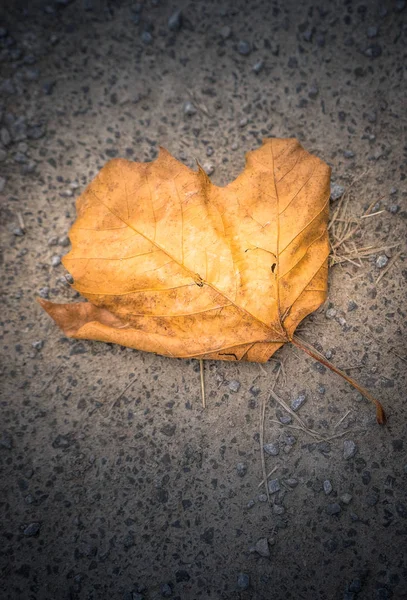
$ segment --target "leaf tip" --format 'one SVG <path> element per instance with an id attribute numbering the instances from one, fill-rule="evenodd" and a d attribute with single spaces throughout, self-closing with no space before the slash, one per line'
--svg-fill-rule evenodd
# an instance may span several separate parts
<path id="1" fill-rule="evenodd" d="M 376 407 L 376 419 L 378 424 L 381 425 L 385 425 L 387 420 L 387 418 L 383 408 L 379 402 L 378 405 Z"/>
<path id="2" fill-rule="evenodd" d="M 198 175 L 201 176 L 204 181 L 210 184 L 212 183 L 208 175 L 197 159 L 196 158 L 196 162 L 198 169 Z"/>

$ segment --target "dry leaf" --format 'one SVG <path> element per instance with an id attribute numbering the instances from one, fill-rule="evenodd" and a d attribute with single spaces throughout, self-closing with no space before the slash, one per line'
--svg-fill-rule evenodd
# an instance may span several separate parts
<path id="1" fill-rule="evenodd" d="M 327 228 L 330 187 L 330 169 L 324 162 L 306 152 L 296 139 L 265 139 L 261 148 L 247 153 L 245 170 L 226 187 L 214 186 L 202 168 L 192 171 L 161 148 L 158 159 L 150 163 L 136 163 L 117 158 L 108 162 L 77 201 L 77 219 L 70 232 L 72 250 L 62 261 L 74 278 L 74 287 L 89 303 L 57 304 L 41 300 L 41 304 L 66 334 L 71 337 L 111 342 L 172 357 L 186 357 L 266 362 L 285 342 L 293 341 L 294 331 L 304 317 L 319 307 L 326 299 L 329 246 Z"/>

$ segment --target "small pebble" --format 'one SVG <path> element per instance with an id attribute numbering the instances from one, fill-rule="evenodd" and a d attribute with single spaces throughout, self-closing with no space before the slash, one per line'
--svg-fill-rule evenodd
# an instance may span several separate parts
<path id="1" fill-rule="evenodd" d="M 326 513 L 331 516 L 337 514 L 341 512 L 341 508 L 339 504 L 337 503 L 331 503 L 333 504 L 329 504 L 326 508 Z"/>
<path id="2" fill-rule="evenodd" d="M 375 25 L 373 26 L 368 27 L 367 32 L 367 37 L 369 38 L 373 38 L 377 37 L 378 33 L 378 27 Z"/>
<path id="3" fill-rule="evenodd" d="M 362 583 L 360 579 L 356 579 L 352 581 L 348 588 L 350 592 L 358 593 L 361 591 L 362 587 Z"/>
<path id="4" fill-rule="evenodd" d="M 251 52 L 251 47 L 250 43 L 244 40 L 240 40 L 238 43 L 237 50 L 241 55 L 249 55 Z"/>
<path id="5" fill-rule="evenodd" d="M 379 255 L 376 260 L 376 264 L 377 268 L 381 269 L 385 267 L 388 263 L 389 260 L 387 256 L 385 255 Z"/>
<path id="6" fill-rule="evenodd" d="M 51 265 L 52 267 L 56 267 L 60 265 L 61 263 L 61 257 L 58 255 L 53 255 L 51 259 Z"/>
<path id="7" fill-rule="evenodd" d="M 382 49 L 380 45 L 376 43 L 371 45 L 365 50 L 364 54 L 368 57 L 374 59 L 380 57 L 382 53 Z"/>
<path id="8" fill-rule="evenodd" d="M 324 395 L 326 391 L 325 386 L 321 385 L 319 385 L 317 389 L 317 390 L 320 395 Z"/>
<path id="9" fill-rule="evenodd" d="M 202 165 L 203 170 L 206 172 L 206 173 L 209 177 L 215 171 L 215 167 L 212 163 L 206 162 Z"/>
<path id="10" fill-rule="evenodd" d="M 279 417 L 279 421 L 283 424 L 290 424 L 292 421 L 292 417 L 289 415 L 282 415 Z"/>
<path id="11" fill-rule="evenodd" d="M 43 340 L 39 340 L 32 343 L 32 347 L 36 350 L 39 351 L 43 348 L 44 344 L 44 342 Z"/>
<path id="12" fill-rule="evenodd" d="M 68 236 L 63 236 L 58 239 L 58 244 L 63 247 L 66 247 L 70 245 L 70 241 Z"/>
<path id="13" fill-rule="evenodd" d="M 333 308 L 329 308 L 325 313 L 325 317 L 328 319 L 332 319 L 336 316 L 337 312 L 336 309 Z"/>
<path id="14" fill-rule="evenodd" d="M 36 522 L 30 524 L 25 528 L 23 532 L 25 536 L 30 537 L 34 536 L 38 534 L 40 530 L 40 523 Z"/>
<path id="15" fill-rule="evenodd" d="M 267 538 L 261 538 L 256 542 L 255 547 L 255 551 L 261 556 L 265 557 L 269 557 L 270 556 L 270 552 Z"/>
<path id="16" fill-rule="evenodd" d="M 290 488 L 294 488 L 297 487 L 298 483 L 299 483 L 297 479 L 295 478 L 289 478 L 285 480 L 286 486 L 287 484 Z"/>
<path id="17" fill-rule="evenodd" d="M 171 586 L 167 583 L 161 585 L 161 596 L 165 598 L 170 598 L 172 595 L 172 591 Z"/>
<path id="18" fill-rule="evenodd" d="M 301 393 L 298 397 L 291 402 L 291 409 L 295 412 L 305 403 L 306 399 L 306 395 L 303 393 Z"/>
<path id="19" fill-rule="evenodd" d="M 333 488 L 331 483 L 329 480 L 325 480 L 323 483 L 323 488 L 326 495 L 328 495 L 332 492 Z"/>
<path id="20" fill-rule="evenodd" d="M 393 451 L 398 452 L 403 450 L 404 444 L 402 439 L 393 439 L 392 441 Z"/>
<path id="21" fill-rule="evenodd" d="M 146 31 L 143 31 L 141 35 L 141 39 L 143 43 L 147 45 L 152 43 L 153 42 L 153 38 L 150 32 Z"/>
<path id="22" fill-rule="evenodd" d="M 225 40 L 229 38 L 231 36 L 232 32 L 231 28 L 229 26 L 225 26 L 221 28 L 219 33 L 223 40 Z"/>
<path id="23" fill-rule="evenodd" d="M 258 74 L 263 70 L 264 66 L 264 61 L 260 59 L 260 60 L 255 63 L 252 69 L 254 73 Z"/>
<path id="24" fill-rule="evenodd" d="M 293 435 L 287 434 L 285 437 L 285 443 L 290 446 L 292 446 L 296 443 L 296 439 Z"/>
<path id="25" fill-rule="evenodd" d="M 268 455 L 273 456 L 277 456 L 279 453 L 279 448 L 278 444 L 270 443 L 263 445 L 264 450 Z"/>
<path id="26" fill-rule="evenodd" d="M 308 89 L 308 94 L 309 98 L 314 99 L 318 96 L 319 92 L 318 86 L 315 84 Z M 331 200 L 332 198 L 332 191 L 331 193 Z"/>
<path id="27" fill-rule="evenodd" d="M 344 493 L 340 498 L 340 499 L 343 503 L 347 505 L 350 504 L 350 503 L 352 499 L 352 495 L 348 493 Z"/>
<path id="28" fill-rule="evenodd" d="M 236 471 L 238 475 L 238 476 L 243 477 L 247 472 L 247 465 L 244 463 L 238 463 L 236 466 Z"/>
<path id="29" fill-rule="evenodd" d="M 22 227 L 17 227 L 12 230 L 13 235 L 14 235 L 18 237 L 24 236 L 24 231 L 20 228 Z"/>
<path id="30" fill-rule="evenodd" d="M 343 153 L 344 158 L 349 159 L 354 158 L 355 155 L 353 151 L 348 149 L 349 150 L 345 150 Z"/>
<path id="31" fill-rule="evenodd" d="M 49 82 L 45 82 L 42 87 L 43 93 L 46 95 L 52 95 L 56 82 L 54 81 L 47 81 Z"/>
<path id="32" fill-rule="evenodd" d="M 185 115 L 191 116 L 196 114 L 197 110 L 190 100 L 184 103 L 184 105 L 183 110 Z"/>
<path id="33" fill-rule="evenodd" d="M 253 508 L 255 505 L 255 501 L 252 499 L 247 503 L 246 508 L 249 509 Z"/>
<path id="34" fill-rule="evenodd" d="M 32 125 L 34 126 L 30 126 L 27 132 L 28 139 L 29 138 L 35 140 L 37 140 L 41 138 L 45 135 L 45 130 L 44 126 L 40 125 Z M 24 152 L 28 150 L 20 150 Z"/>
<path id="35" fill-rule="evenodd" d="M 267 502 L 268 500 L 267 495 L 265 494 L 261 494 L 258 496 L 258 500 L 261 502 Z"/>
<path id="36" fill-rule="evenodd" d="M 11 450 L 13 446 L 13 441 L 11 436 L 7 431 L 3 431 L 1 436 L 0 439 L 0 446 L 9 450 Z"/>
<path id="37" fill-rule="evenodd" d="M 358 307 L 357 303 L 352 300 L 351 299 L 348 303 L 347 310 L 349 312 L 351 312 L 357 309 Z"/>
<path id="38" fill-rule="evenodd" d="M 405 504 L 399 500 L 399 501 L 396 502 L 396 509 L 397 513 L 401 518 L 406 519 L 407 519 L 407 508 L 406 504 Z"/>
<path id="39" fill-rule="evenodd" d="M 10 144 L 11 140 L 11 136 L 8 130 L 4 126 L 0 131 L 0 139 L 1 143 L 5 146 L 7 146 Z"/>
<path id="40" fill-rule="evenodd" d="M 400 208 L 400 206 L 396 204 L 391 204 L 393 205 L 389 205 L 388 210 L 391 214 L 397 214 L 399 212 Z"/>
<path id="41" fill-rule="evenodd" d="M 237 581 L 237 585 L 239 589 L 244 590 L 248 589 L 250 585 L 250 578 L 248 574 L 244 573 L 239 573 L 238 576 Z"/>
<path id="42" fill-rule="evenodd" d="M 343 458 L 347 460 L 353 457 L 354 457 L 357 452 L 357 447 L 355 443 L 351 440 L 345 440 L 343 444 Z"/>
<path id="43" fill-rule="evenodd" d="M 274 514 L 279 515 L 281 515 L 285 513 L 285 509 L 283 506 L 274 504 L 273 506 L 273 510 Z"/>
<path id="44" fill-rule="evenodd" d="M 239 390 L 241 386 L 240 382 L 236 380 L 232 380 L 228 383 L 228 387 L 230 391 L 237 393 Z"/>
<path id="45" fill-rule="evenodd" d="M 308 42 L 311 42 L 313 37 L 314 32 L 313 29 L 309 28 L 308 29 L 304 31 L 303 35 L 303 39 Z"/>
<path id="46" fill-rule="evenodd" d="M 39 289 L 39 293 L 38 291 L 40 297 L 46 299 L 49 297 L 50 288 L 48 287 L 43 287 Z"/>
<path id="47" fill-rule="evenodd" d="M 280 484 L 278 479 L 271 479 L 268 483 L 268 489 L 271 494 L 273 494 L 279 491 L 280 491 Z"/>
<path id="48" fill-rule="evenodd" d="M 182 12 L 179 8 L 178 10 L 174 11 L 168 20 L 168 28 L 172 31 L 178 31 L 181 29 L 182 25 Z"/>
<path id="49" fill-rule="evenodd" d="M 371 124 L 376 123 L 377 119 L 377 113 L 374 111 L 368 111 L 365 115 L 368 122 L 373 123 Z"/>
<path id="50" fill-rule="evenodd" d="M 379 495 L 375 492 L 374 491 L 370 491 L 366 496 L 365 499 L 365 503 L 369 506 L 374 506 L 378 503 L 379 499 Z"/>

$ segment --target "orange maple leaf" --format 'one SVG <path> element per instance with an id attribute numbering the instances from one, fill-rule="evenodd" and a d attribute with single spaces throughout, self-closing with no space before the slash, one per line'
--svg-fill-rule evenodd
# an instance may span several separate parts
<path id="1" fill-rule="evenodd" d="M 72 249 L 62 262 L 74 277 L 74 288 L 90 302 L 58 305 L 41 299 L 42 306 L 69 337 L 110 342 L 172 357 L 266 362 L 283 344 L 291 341 L 323 363 L 328 362 L 293 335 L 298 324 L 325 301 L 327 292 L 329 242 L 327 229 L 330 188 L 330 169 L 323 161 L 305 151 L 296 139 L 265 139 L 261 147 L 247 154 L 245 170 L 225 187 L 215 186 L 200 166 L 195 172 L 178 161 L 162 148 L 156 161 L 140 164 L 117 158 L 108 162 L 77 201 L 77 218 L 70 232 Z"/>

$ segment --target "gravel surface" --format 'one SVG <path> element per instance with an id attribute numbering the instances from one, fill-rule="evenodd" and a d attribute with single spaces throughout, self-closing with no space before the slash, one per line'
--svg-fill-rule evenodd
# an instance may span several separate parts
<path id="1" fill-rule="evenodd" d="M 0 410 L 1 600 L 99 599 L 142 600 L 169 598 L 181 600 L 404 599 L 407 576 L 407 471 L 405 410 L 406 370 L 406 262 L 405 79 L 403 71 L 407 10 L 405 2 L 246 2 L 83 0 L 12 0 L 0 6 L 0 180 L 2 263 L 2 392 Z M 266 365 L 205 362 L 206 410 L 202 409 L 198 361 L 168 359 L 108 344 L 67 339 L 34 301 L 37 296 L 65 303 L 79 300 L 60 261 L 69 248 L 68 230 L 75 217 L 75 200 L 107 160 L 118 156 L 137 161 L 154 160 L 161 145 L 194 170 L 197 159 L 218 186 L 226 185 L 242 171 L 245 153 L 269 136 L 294 137 L 332 167 L 331 214 L 345 197 L 355 219 L 372 207 L 349 243 L 378 250 L 360 263 L 345 262 L 330 269 L 328 302 L 300 325 L 302 336 L 381 399 L 390 416 L 386 428 L 376 425 L 373 407 L 336 375 L 287 344 Z M 263 397 L 266 401 L 264 435 L 267 487 L 262 482 L 259 425 Z M 289 414 L 267 396 L 278 369 L 277 360 L 285 365 L 274 390 L 296 414 Z M 309 431 L 298 430 L 299 418 Z"/>

